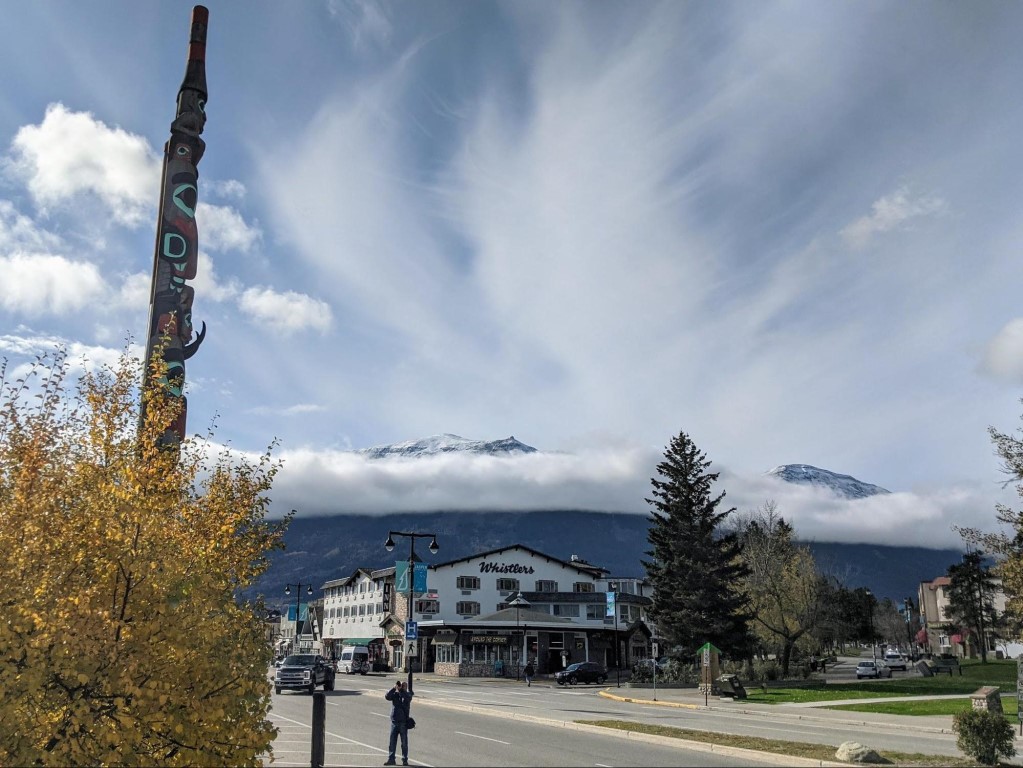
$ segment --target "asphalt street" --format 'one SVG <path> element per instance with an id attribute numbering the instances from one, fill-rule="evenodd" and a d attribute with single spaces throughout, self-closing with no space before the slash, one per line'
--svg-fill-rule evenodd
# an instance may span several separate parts
<path id="1" fill-rule="evenodd" d="M 537 684 L 532 689 L 501 682 L 486 686 L 420 680 L 415 683 L 416 699 L 411 710 L 419 726 L 410 733 L 410 764 L 425 766 L 729 766 L 757 766 L 777 764 L 779 760 L 731 753 L 717 753 L 673 743 L 651 743 L 628 738 L 622 733 L 595 728 L 593 732 L 563 726 L 566 721 L 607 717 L 630 706 L 599 698 L 600 687 L 565 690 Z M 383 697 L 396 676 L 338 677 L 337 690 L 327 693 L 325 753 L 327 766 L 355 766 L 380 765 L 386 760 L 390 705 Z M 273 696 L 271 719 L 281 732 L 274 744 L 274 766 L 310 766 L 312 696 L 288 692 Z"/>
<path id="2" fill-rule="evenodd" d="M 745 751 L 714 752 L 674 739 L 650 744 L 649 737 L 631 738 L 624 732 L 577 725 L 577 721 L 611 719 L 722 733 L 837 746 L 846 741 L 858 741 L 875 749 L 960 757 L 949 717 L 909 717 L 836 710 L 804 704 L 768 705 L 703 697 L 692 689 L 619 688 L 612 684 L 560 687 L 548 680 L 537 680 L 531 688 L 513 680 L 451 678 L 432 675 L 416 676 L 413 710 L 420 727 L 412 732 L 412 764 L 444 766 L 485 765 L 574 766 L 792 764 L 792 760 Z M 327 765 L 372 765 L 385 759 L 390 707 L 382 696 L 399 676 L 374 674 L 363 676 L 338 675 L 336 691 L 327 694 Z M 275 694 L 271 717 L 282 731 L 274 745 L 275 765 L 309 765 L 312 698 L 307 694 Z M 856 686 L 854 657 L 828 669 L 828 684 Z M 919 675 L 913 669 L 895 674 L 898 678 Z M 1016 747 L 1023 750 L 1023 738 Z"/>

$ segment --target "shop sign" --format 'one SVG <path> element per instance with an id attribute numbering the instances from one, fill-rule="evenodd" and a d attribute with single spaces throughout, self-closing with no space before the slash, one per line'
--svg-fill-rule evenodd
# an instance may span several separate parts
<path id="1" fill-rule="evenodd" d="M 480 563 L 480 573 L 500 573 L 523 574 L 532 574 L 535 572 L 533 566 L 526 566 L 515 563 L 503 563 L 487 562 L 485 561 Z"/>
<path id="2" fill-rule="evenodd" d="M 507 645 L 509 640 L 508 636 L 490 635 L 470 635 L 470 644 L 503 645 Z"/>

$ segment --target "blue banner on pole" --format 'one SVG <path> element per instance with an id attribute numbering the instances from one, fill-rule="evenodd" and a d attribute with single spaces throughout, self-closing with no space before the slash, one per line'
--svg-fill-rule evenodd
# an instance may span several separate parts
<path id="1" fill-rule="evenodd" d="M 408 561 L 396 561 L 395 586 L 395 591 L 400 594 L 407 594 L 409 586 L 408 581 Z M 427 590 L 427 572 L 428 568 L 427 563 L 417 561 L 414 565 L 414 571 L 413 592 L 418 593 L 425 593 Z"/>
<path id="2" fill-rule="evenodd" d="M 616 602 L 615 593 L 614 591 L 608 591 L 606 594 L 606 616 L 611 617 L 615 615 Z"/>

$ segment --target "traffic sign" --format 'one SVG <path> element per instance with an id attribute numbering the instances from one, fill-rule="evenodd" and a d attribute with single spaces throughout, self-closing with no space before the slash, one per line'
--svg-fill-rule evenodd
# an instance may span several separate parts
<path id="1" fill-rule="evenodd" d="M 412 657 L 416 657 L 418 654 L 418 642 L 413 642 L 408 644 L 407 651 L 407 656 Z"/>
<path id="2" fill-rule="evenodd" d="M 405 639 L 410 640 L 418 640 L 418 624 L 414 621 L 407 621 L 405 627 Z"/>

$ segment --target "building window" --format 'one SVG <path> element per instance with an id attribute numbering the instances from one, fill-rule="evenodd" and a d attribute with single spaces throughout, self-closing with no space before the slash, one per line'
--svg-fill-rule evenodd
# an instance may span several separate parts
<path id="1" fill-rule="evenodd" d="M 576 582 L 573 586 L 573 591 L 577 593 L 591 593 L 595 591 L 595 585 L 591 582 Z"/>
<path id="2" fill-rule="evenodd" d="M 517 591 L 519 588 L 519 581 L 516 579 L 500 578 L 496 581 L 498 591 Z"/>
<path id="3" fill-rule="evenodd" d="M 457 603 L 456 608 L 456 613 L 462 616 L 472 616 L 479 615 L 480 611 L 480 604 L 477 602 L 462 601 Z"/>
<path id="4" fill-rule="evenodd" d="M 553 604 L 553 613 L 555 616 L 570 617 L 578 617 L 580 613 L 578 604 Z"/>
<path id="5" fill-rule="evenodd" d="M 480 589 L 480 581 L 479 577 L 463 576 L 458 576 L 456 582 L 457 588 L 463 590 L 475 590 Z"/>
<path id="6" fill-rule="evenodd" d="M 452 644 L 435 644 L 436 662 L 451 663 L 457 663 L 459 660 L 459 646 Z"/>
<path id="7" fill-rule="evenodd" d="M 605 618 L 606 612 L 606 604 L 588 604 L 586 608 L 586 618 L 590 620 L 601 620 Z"/>
<path id="8" fill-rule="evenodd" d="M 349 606 L 344 606 L 343 609 L 343 615 L 344 617 L 348 617 L 350 613 L 350 609 Z"/>
<path id="9" fill-rule="evenodd" d="M 439 601 L 437 600 L 423 599 L 425 600 L 419 600 L 415 602 L 415 611 L 419 613 L 439 613 Z"/>
<path id="10" fill-rule="evenodd" d="M 558 586 L 556 581 L 548 580 L 536 580 L 536 592 L 558 592 Z"/>

